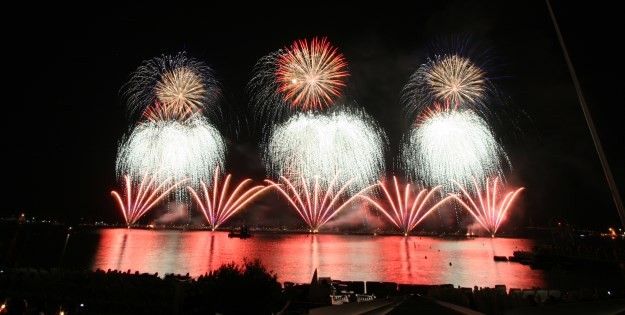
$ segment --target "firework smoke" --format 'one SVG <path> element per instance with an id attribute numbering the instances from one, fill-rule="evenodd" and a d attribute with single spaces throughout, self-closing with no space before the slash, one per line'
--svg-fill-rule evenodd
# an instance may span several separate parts
<path id="1" fill-rule="evenodd" d="M 211 181 L 214 167 L 223 167 L 225 150 L 224 142 L 219 132 L 207 122 L 205 118 L 197 115 L 189 120 L 182 122 L 173 120 L 165 121 L 148 121 L 140 123 L 132 132 L 128 138 L 119 145 L 116 167 L 118 177 L 127 174 L 133 179 L 139 178 L 145 174 L 155 174 L 159 182 L 169 178 L 176 180 L 189 179 L 189 186 L 198 187 L 201 180 Z M 184 186 L 176 194 L 179 200 L 184 194 Z"/>
<path id="2" fill-rule="evenodd" d="M 232 175 L 228 174 L 223 182 L 219 182 L 219 169 L 216 168 L 213 178 L 212 193 L 203 180 L 201 183 L 201 189 L 204 199 L 191 187 L 187 187 L 193 197 L 212 230 L 216 229 L 227 220 L 261 194 L 271 187 L 262 185 L 250 186 L 252 180 L 248 178 L 242 181 L 232 190 L 230 190 L 230 183 Z"/>
<path id="3" fill-rule="evenodd" d="M 509 165 L 508 157 L 495 138 L 493 133 L 486 122 L 470 110 L 457 110 L 438 107 L 437 109 L 427 112 L 421 116 L 416 125 L 409 133 L 405 140 L 401 154 L 401 163 L 408 176 L 414 181 L 420 180 L 427 186 L 432 187 L 440 185 L 447 191 L 454 191 L 453 180 L 464 186 L 470 185 L 474 179 L 483 180 L 489 177 L 502 175 L 502 168 Z"/>
<path id="4" fill-rule="evenodd" d="M 384 158 L 385 136 L 379 127 L 363 111 L 343 109 L 329 113 L 298 113 L 282 124 L 274 126 L 265 148 L 264 157 L 267 168 L 274 177 L 284 176 L 288 178 L 304 178 L 311 181 L 307 186 L 312 186 L 317 178 L 328 181 L 338 175 L 338 186 L 342 185 L 348 181 L 352 181 L 350 188 L 351 192 L 359 191 L 377 180 L 384 170 Z"/>
<path id="5" fill-rule="evenodd" d="M 398 228 L 406 235 L 431 213 L 445 203 L 451 197 L 449 196 L 437 202 L 433 202 L 435 196 L 440 194 L 440 185 L 430 190 L 424 189 L 418 190 L 418 193 L 414 193 L 411 184 L 407 184 L 401 188 L 396 177 L 393 175 L 393 183 L 388 187 L 384 182 L 377 182 L 382 191 L 386 201 L 381 202 L 375 201 L 370 196 L 362 195 L 361 197 L 367 200 Z"/>
<path id="6" fill-rule="evenodd" d="M 183 120 L 188 118 L 194 114 L 205 110 L 211 113 L 218 109 L 212 105 L 218 94 L 217 82 L 213 77 L 212 70 L 201 62 L 187 56 L 183 51 L 175 55 L 164 55 L 143 62 L 132 75 L 126 86 L 125 94 L 131 115 L 142 115 L 147 118 L 153 120 L 172 119 Z"/>
<path id="7" fill-rule="evenodd" d="M 499 177 L 495 177 L 486 181 L 485 186 L 485 190 L 481 188 L 477 181 L 473 181 L 474 193 L 470 193 L 463 185 L 456 183 L 461 192 L 460 195 L 452 194 L 453 198 L 457 200 L 474 218 L 483 228 L 493 236 L 496 234 L 501 224 L 506 218 L 506 214 L 512 206 L 517 197 L 524 189 L 523 187 L 503 193 L 503 186 Z"/>

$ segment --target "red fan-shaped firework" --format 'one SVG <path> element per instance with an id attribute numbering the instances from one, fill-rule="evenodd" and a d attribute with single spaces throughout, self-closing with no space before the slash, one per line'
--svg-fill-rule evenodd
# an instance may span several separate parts
<path id="1" fill-rule="evenodd" d="M 213 177 L 212 193 L 203 180 L 201 183 L 203 194 L 203 200 L 200 196 L 193 188 L 188 187 L 189 191 L 200 208 L 211 229 L 214 230 L 236 213 L 269 188 L 271 186 L 258 185 L 250 187 L 252 180 L 248 178 L 239 183 L 234 190 L 230 190 L 231 174 L 228 174 L 222 182 L 220 182 L 219 173 L 217 168 Z"/>
<path id="2" fill-rule="evenodd" d="M 512 206 L 517 197 L 524 189 L 523 187 L 512 190 L 502 191 L 503 186 L 499 177 L 495 177 L 486 181 L 485 190 L 481 190 L 476 180 L 474 180 L 476 194 L 471 194 L 460 184 L 456 183 L 461 191 L 461 195 L 452 195 L 475 219 L 481 226 L 493 236 L 496 234 L 501 224 L 505 219 L 507 213 Z"/>
<path id="3" fill-rule="evenodd" d="M 125 175 L 125 196 L 122 197 L 118 192 L 112 190 L 111 194 L 118 203 L 120 209 L 128 226 L 135 224 L 138 220 L 150 210 L 179 185 L 186 181 L 186 179 L 173 183 L 171 178 L 158 183 L 155 176 L 145 175 L 142 180 L 138 185 L 133 185 L 132 181 L 128 175 Z"/>
<path id="4" fill-rule="evenodd" d="M 274 187 L 285 197 L 306 223 L 309 227 L 311 232 L 316 233 L 322 226 L 333 218 L 343 209 L 361 194 L 373 187 L 374 185 L 365 188 L 356 194 L 349 196 L 347 189 L 353 181 L 349 180 L 341 186 L 337 181 L 339 176 L 335 176 L 330 182 L 323 181 L 316 176 L 312 184 L 308 184 L 309 180 L 302 176 L 300 182 L 292 181 L 285 177 L 280 177 L 282 184 L 267 180 L 265 181 Z"/>
<path id="5" fill-rule="evenodd" d="M 338 52 L 336 48 L 331 45 L 326 38 L 314 38 L 310 40 L 297 40 L 289 47 L 284 49 L 283 53 L 279 56 L 276 73 L 276 79 L 279 85 L 278 89 L 285 99 L 295 107 L 299 107 L 306 110 L 326 108 L 334 98 L 340 95 L 342 89 L 345 85 L 344 80 L 348 75 L 346 62 L 342 54 Z"/>
<path id="6" fill-rule="evenodd" d="M 441 185 L 430 190 L 426 189 L 420 189 L 416 193 L 409 183 L 400 187 L 397 178 L 393 175 L 393 181 L 389 186 L 387 183 L 377 182 L 382 191 L 385 198 L 383 201 L 376 201 L 369 197 L 363 195 L 362 198 L 366 199 L 376 208 L 381 212 L 398 228 L 406 235 L 431 213 L 445 203 L 451 196 L 442 199 L 437 202 L 433 202 L 435 194 L 440 191 Z"/>

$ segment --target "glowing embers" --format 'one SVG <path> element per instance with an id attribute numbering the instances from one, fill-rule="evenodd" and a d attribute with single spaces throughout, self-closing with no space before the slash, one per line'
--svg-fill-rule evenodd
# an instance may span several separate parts
<path id="1" fill-rule="evenodd" d="M 338 52 L 336 48 L 331 46 L 326 38 L 296 41 L 289 47 L 282 51 L 277 60 L 276 80 L 278 84 L 278 90 L 289 103 L 293 106 L 305 109 L 321 109 L 329 105 L 334 98 L 338 96 L 345 85 L 344 80 L 348 75 L 346 70 L 347 64 L 342 54 Z"/>
<path id="2" fill-rule="evenodd" d="M 228 174 L 223 181 L 220 181 L 219 170 L 216 169 L 213 177 L 212 192 L 203 180 L 201 183 L 201 193 L 199 194 L 191 187 L 187 187 L 200 209 L 211 229 L 214 230 L 265 191 L 271 187 L 262 185 L 251 186 L 252 180 L 248 178 L 242 181 L 231 191 L 230 184 L 232 175 Z M 199 196 L 203 193 L 202 197 Z"/>
<path id="3" fill-rule="evenodd" d="M 360 196 L 367 200 L 398 228 L 406 235 L 427 217 L 431 213 L 450 200 L 451 195 L 436 202 L 436 197 L 441 195 L 440 186 L 435 187 L 431 190 L 425 189 L 416 189 L 409 183 L 402 186 L 398 182 L 397 178 L 393 175 L 393 180 L 390 184 L 379 181 L 378 186 L 380 187 L 384 197 L 383 201 L 377 201 L 366 195 Z"/>
<path id="4" fill-rule="evenodd" d="M 475 219 L 483 228 L 493 236 L 496 234 L 501 224 L 506 218 L 506 214 L 513 205 L 517 197 L 524 189 L 523 187 L 510 190 L 506 190 L 499 177 L 487 179 L 483 190 L 475 179 L 473 182 L 475 193 L 470 193 L 464 186 L 459 183 L 455 183 L 462 192 L 458 195 L 452 195 Z"/>
<path id="5" fill-rule="evenodd" d="M 321 179 L 317 176 L 312 180 L 301 177 L 299 181 L 293 181 L 281 175 L 279 183 L 267 179 L 266 182 L 274 186 L 287 200 L 309 227 L 311 232 L 316 233 L 321 227 L 335 216 L 361 194 L 373 187 L 374 185 L 369 186 L 350 196 L 347 189 L 353 181 L 349 180 L 343 184 L 337 184 L 338 176 L 336 176 L 329 182 Z"/>
<path id="6" fill-rule="evenodd" d="M 173 190 L 186 181 L 185 179 L 175 182 L 170 178 L 166 179 L 162 181 L 158 181 L 156 176 L 144 175 L 139 184 L 134 184 L 130 176 L 124 175 L 125 193 L 123 197 L 117 191 L 112 191 L 111 194 L 118 203 L 120 209 L 128 226 L 135 224 L 140 218 L 148 212 L 168 195 Z"/>

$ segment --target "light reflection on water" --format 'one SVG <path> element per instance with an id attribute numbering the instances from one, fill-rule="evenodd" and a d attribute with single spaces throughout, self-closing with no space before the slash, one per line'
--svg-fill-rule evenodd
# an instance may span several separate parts
<path id="1" fill-rule="evenodd" d="M 545 285 L 543 272 L 517 263 L 493 262 L 493 255 L 511 256 L 514 250 L 530 250 L 533 244 L 530 239 L 480 238 L 465 240 L 452 240 L 424 237 L 337 235 L 278 234 L 257 234 L 249 239 L 228 238 L 226 232 L 110 229 L 99 230 L 100 237 L 92 268 L 127 270 L 144 272 L 177 273 L 198 276 L 229 262 L 241 263 L 245 260 L 260 259 L 265 266 L 277 273 L 280 281 L 309 282 L 314 270 L 318 267 L 319 275 L 344 280 L 387 281 L 402 283 L 433 284 L 449 283 L 464 286 L 492 286 L 499 284 L 522 288 L 541 287 Z"/>

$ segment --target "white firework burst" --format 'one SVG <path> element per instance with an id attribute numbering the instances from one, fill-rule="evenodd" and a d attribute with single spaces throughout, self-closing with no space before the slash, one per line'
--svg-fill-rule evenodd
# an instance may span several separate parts
<path id="1" fill-rule="evenodd" d="M 210 182 L 212 178 L 215 167 L 223 168 L 225 149 L 224 142 L 219 131 L 208 123 L 204 117 L 197 115 L 183 122 L 168 120 L 148 121 L 140 123 L 124 141 L 119 146 L 116 164 L 116 170 L 119 177 L 127 175 L 134 179 L 139 180 L 147 174 L 155 174 L 156 180 L 161 181 L 168 179 L 180 180 L 187 179 L 189 186 L 198 187 L 201 181 Z M 181 198 L 185 193 L 185 187 L 181 187 L 177 192 L 177 197 Z"/>
<path id="2" fill-rule="evenodd" d="M 466 187 L 471 186 L 474 178 L 481 182 L 487 178 L 502 175 L 503 168 L 509 166 L 509 161 L 506 153 L 495 137 L 485 120 L 469 110 L 459 110 L 439 109 L 427 113 L 407 135 L 401 153 L 401 163 L 408 176 L 415 180 L 420 180 L 426 185 L 432 187 L 439 185 L 443 186 L 446 191 L 451 192 L 458 188 L 452 183 L 455 181 Z"/>
<path id="3" fill-rule="evenodd" d="M 316 178 L 327 183 L 338 176 L 335 184 L 339 186 L 351 181 L 350 190 L 359 191 L 376 181 L 381 175 L 384 170 L 384 153 L 386 138 L 380 127 L 376 125 L 370 117 L 361 111 L 343 109 L 328 113 L 298 113 L 284 123 L 274 127 L 266 144 L 264 155 L 267 168 L 275 177 L 282 176 L 295 179 L 306 178 L 310 187 L 314 185 Z"/>

